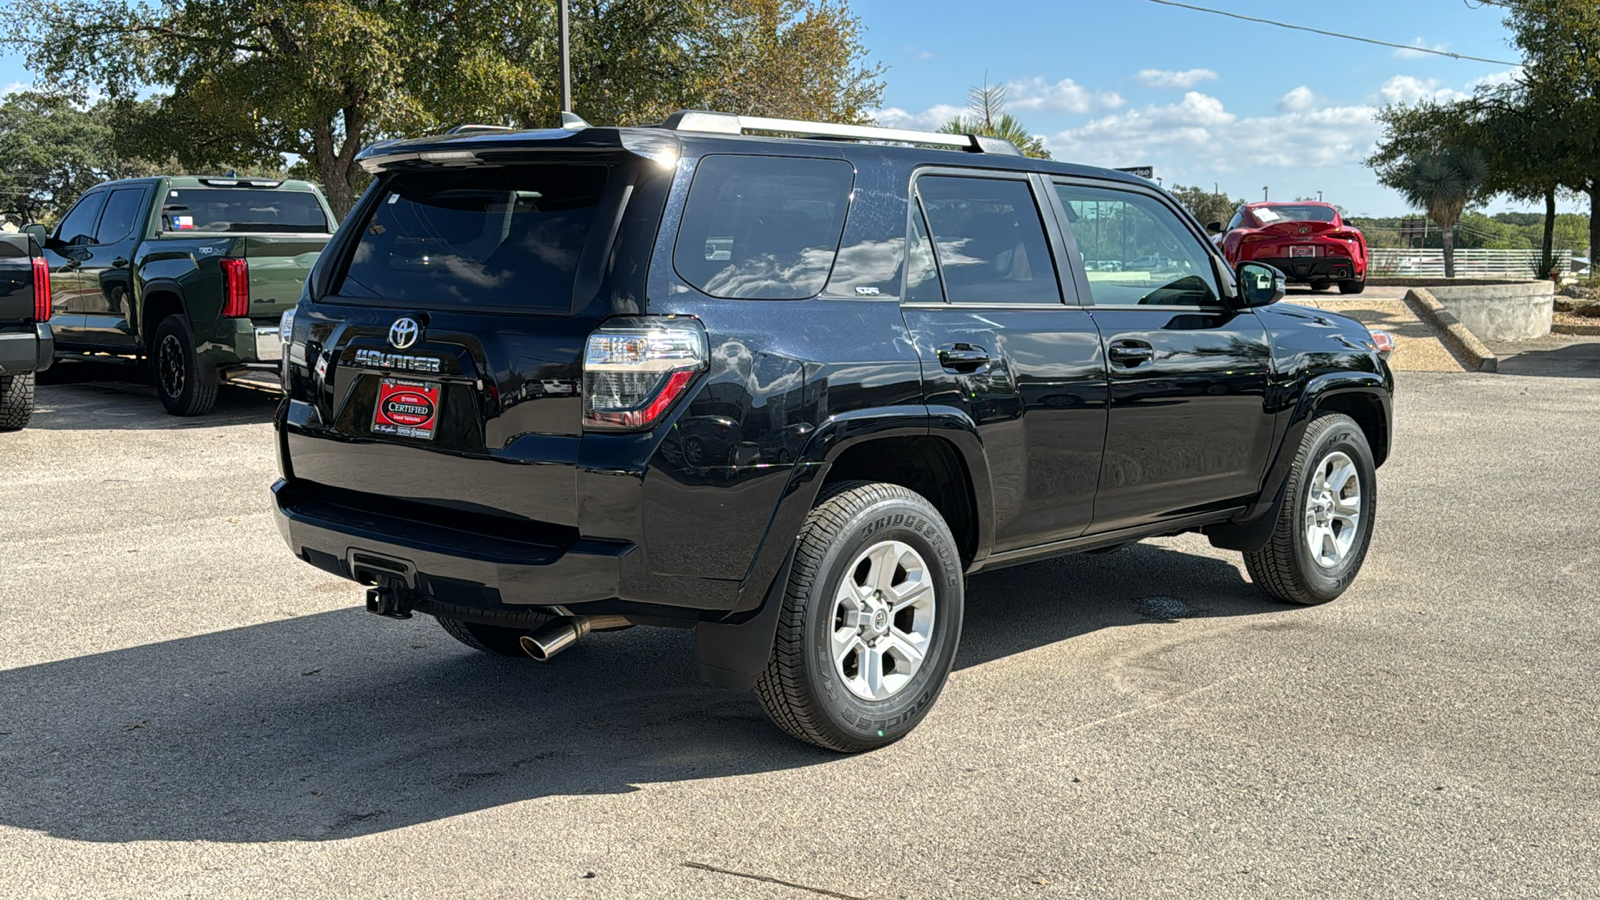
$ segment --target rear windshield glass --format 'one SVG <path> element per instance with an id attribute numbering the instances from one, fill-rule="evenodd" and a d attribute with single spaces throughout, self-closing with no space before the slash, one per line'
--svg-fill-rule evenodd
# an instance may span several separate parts
<path id="1" fill-rule="evenodd" d="M 1303 206 L 1289 206 L 1260 207 L 1254 208 L 1252 212 L 1256 219 L 1264 225 L 1269 225 L 1281 222 L 1314 222 L 1333 223 L 1337 212 L 1332 207 L 1307 205 Z"/>
<path id="2" fill-rule="evenodd" d="M 826 282 L 838 249 L 854 176 L 853 166 L 841 160 L 713 155 L 700 161 L 687 199 L 674 251 L 674 266 L 681 277 L 709 295 L 733 299 L 802 299 L 818 294 Z"/>
<path id="3" fill-rule="evenodd" d="M 609 168 L 598 165 L 539 164 L 404 173 L 385 186 L 369 218 L 361 224 L 361 236 L 337 293 L 342 296 L 445 305 L 570 307 L 579 267 L 607 183 Z"/>
<path id="4" fill-rule="evenodd" d="M 316 196 L 308 192 L 239 188 L 176 188 L 168 191 L 162 207 L 162 231 L 301 233 L 330 233 L 331 224 Z"/>

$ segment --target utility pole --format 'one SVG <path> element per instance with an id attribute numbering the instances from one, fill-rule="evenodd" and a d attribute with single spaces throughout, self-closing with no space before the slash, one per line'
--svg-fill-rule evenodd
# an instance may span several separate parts
<path id="1" fill-rule="evenodd" d="M 559 0 L 559 50 L 561 73 L 561 112 L 572 112 L 569 27 L 568 0 Z"/>

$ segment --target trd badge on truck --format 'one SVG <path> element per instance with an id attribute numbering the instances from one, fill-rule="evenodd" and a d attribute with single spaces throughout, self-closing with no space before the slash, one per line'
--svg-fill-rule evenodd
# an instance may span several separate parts
<path id="1" fill-rule="evenodd" d="M 432 440 L 437 426 L 441 387 L 438 383 L 385 378 L 380 381 L 372 429 L 376 433 Z"/>

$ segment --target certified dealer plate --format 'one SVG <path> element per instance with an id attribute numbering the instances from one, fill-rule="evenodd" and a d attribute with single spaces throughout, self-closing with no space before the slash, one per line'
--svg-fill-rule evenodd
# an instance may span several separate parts
<path id="1" fill-rule="evenodd" d="M 1290 246 L 1290 257 L 1312 257 L 1316 255 L 1315 250 L 1315 245 L 1305 245 L 1301 246 Z"/>
<path id="2" fill-rule="evenodd" d="M 372 430 L 377 434 L 385 434 L 432 440 L 437 427 L 441 394 L 441 383 L 392 378 L 383 378 L 380 382 L 375 408 Z"/>

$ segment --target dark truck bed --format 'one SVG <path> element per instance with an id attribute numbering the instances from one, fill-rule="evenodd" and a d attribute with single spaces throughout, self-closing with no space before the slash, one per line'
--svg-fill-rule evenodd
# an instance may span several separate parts
<path id="1" fill-rule="evenodd" d="M 48 279 L 41 270 L 43 265 L 38 244 L 26 234 L 0 234 L 0 430 L 14 430 L 25 426 L 31 418 L 33 409 L 34 373 L 49 366 L 53 357 L 54 343 L 49 323 L 50 299 Z"/>

